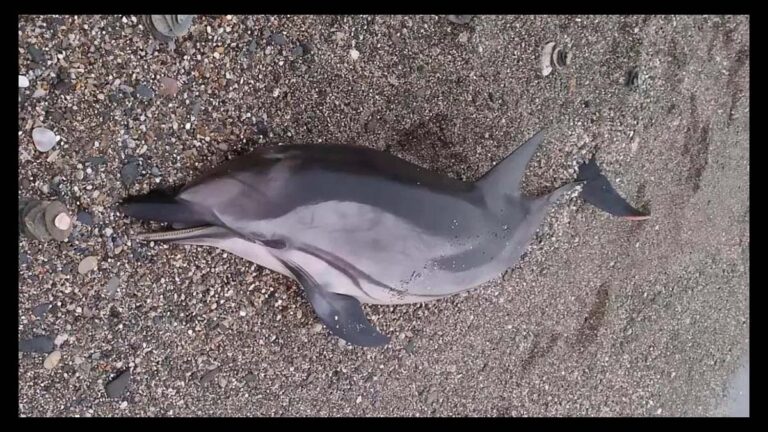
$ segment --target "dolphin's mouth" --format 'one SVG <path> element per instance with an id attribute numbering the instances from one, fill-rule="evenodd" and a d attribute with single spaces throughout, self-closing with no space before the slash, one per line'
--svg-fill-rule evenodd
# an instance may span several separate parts
<path id="1" fill-rule="evenodd" d="M 208 229 L 208 226 L 199 227 L 159 232 L 148 232 L 138 233 L 134 238 L 141 241 L 162 241 L 186 239 L 192 237 Z"/>

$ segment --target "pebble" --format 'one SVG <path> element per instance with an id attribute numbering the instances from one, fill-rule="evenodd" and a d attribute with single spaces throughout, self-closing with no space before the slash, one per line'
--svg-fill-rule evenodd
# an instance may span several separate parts
<path id="1" fill-rule="evenodd" d="M 133 161 L 128 163 L 121 168 L 120 174 L 122 183 L 127 187 L 129 187 L 138 179 L 139 175 L 139 165 L 137 161 Z"/>
<path id="2" fill-rule="evenodd" d="M 37 98 L 44 97 L 46 94 L 47 96 L 47 91 L 39 88 L 37 89 L 36 89 L 32 96 L 33 98 Z"/>
<path id="3" fill-rule="evenodd" d="M 349 51 L 350 56 L 354 62 L 355 61 L 359 59 L 360 53 L 354 48 Z"/>
<path id="4" fill-rule="evenodd" d="M 120 283 L 120 278 L 118 277 L 112 277 L 108 282 L 106 286 L 106 292 L 107 294 L 110 298 L 115 296 L 119 287 Z"/>
<path id="5" fill-rule="evenodd" d="M 174 79 L 165 77 L 161 79 L 161 87 L 158 93 L 162 96 L 174 96 L 178 93 L 179 89 L 179 83 Z"/>
<path id="6" fill-rule="evenodd" d="M 447 15 L 446 18 L 451 22 L 457 24 L 467 24 L 470 22 L 474 15 Z"/>
<path id="7" fill-rule="evenodd" d="M 131 376 L 131 370 L 126 370 L 116 377 L 113 380 L 106 384 L 105 389 L 108 397 L 112 398 L 116 398 L 121 396 L 127 388 L 129 384 Z"/>
<path id="8" fill-rule="evenodd" d="M 256 382 L 258 378 L 257 375 L 251 373 L 245 376 L 245 381 L 248 383 L 252 383 Z"/>
<path id="9" fill-rule="evenodd" d="M 78 221 L 82 224 L 87 226 L 91 226 L 93 223 L 93 219 L 91 215 L 87 212 L 83 211 L 79 211 L 81 212 L 78 212 L 76 217 Z"/>
<path id="10" fill-rule="evenodd" d="M 313 333 L 317 333 L 321 332 L 323 327 L 322 324 L 318 323 L 316 323 L 312 326 L 311 331 Z"/>
<path id="11" fill-rule="evenodd" d="M 29 256 L 24 253 L 19 252 L 19 264 L 20 266 L 25 265 L 29 262 Z"/>
<path id="12" fill-rule="evenodd" d="M 291 52 L 291 55 L 296 58 L 304 55 L 304 49 L 301 45 L 297 45 L 299 46 L 294 47 Z"/>
<path id="13" fill-rule="evenodd" d="M 140 98 L 146 100 L 148 100 L 154 97 L 154 92 L 150 87 L 145 84 L 142 83 L 137 86 L 135 92 L 136 90 L 136 95 Z"/>
<path id="14" fill-rule="evenodd" d="M 459 35 L 458 40 L 459 42 L 464 43 L 468 42 L 469 38 L 469 33 L 467 32 L 463 32 Z"/>
<path id="15" fill-rule="evenodd" d="M 152 167 L 151 172 L 152 175 L 158 177 L 162 176 L 161 175 L 161 172 L 158 167 Z"/>
<path id="16" fill-rule="evenodd" d="M 54 223 L 55 227 L 59 229 L 64 231 L 68 230 L 71 224 L 71 218 L 65 213 L 63 212 L 56 216 Z"/>
<path id="17" fill-rule="evenodd" d="M 43 317 L 51 308 L 52 307 L 52 303 L 46 302 L 38 305 L 33 308 L 32 313 L 34 316 L 38 318 L 38 319 Z"/>
<path id="18" fill-rule="evenodd" d="M 59 363 L 61 359 L 62 355 L 60 351 L 57 350 L 52 352 L 48 355 L 44 361 L 44 368 L 50 370 L 56 367 Z"/>
<path id="19" fill-rule="evenodd" d="M 47 152 L 52 149 L 59 139 L 52 131 L 46 128 L 42 127 L 38 127 L 33 129 L 32 136 L 33 141 L 37 150 L 43 152 Z"/>
<path id="20" fill-rule="evenodd" d="M 122 83 L 119 87 L 120 90 L 126 93 L 130 94 L 130 93 L 134 92 L 134 88 L 130 86 L 123 84 Z"/>
<path id="21" fill-rule="evenodd" d="M 98 260 L 96 256 L 88 256 L 81 261 L 78 266 L 78 272 L 81 274 L 85 274 L 95 269 L 98 264 Z"/>
<path id="22" fill-rule="evenodd" d="M 362 402 L 362 397 L 360 396 L 358 396 L 356 400 L 357 405 L 358 404 Z"/>
<path id="23" fill-rule="evenodd" d="M 19 352 L 42 353 L 51 353 L 54 349 L 54 342 L 52 338 L 48 336 L 38 336 L 28 339 L 20 340 L 18 345 L 19 347 Z"/>
<path id="24" fill-rule="evenodd" d="M 274 45 L 281 46 L 287 43 L 287 40 L 283 34 L 279 33 L 274 33 L 269 36 L 269 42 Z"/>
<path id="25" fill-rule="evenodd" d="M 56 346 L 60 346 L 68 339 L 68 335 L 66 334 L 62 334 L 60 335 L 59 335 L 55 338 L 54 343 Z"/>
<path id="26" fill-rule="evenodd" d="M 30 83 L 27 77 L 23 75 L 19 75 L 19 88 L 25 88 L 29 86 L 31 84 Z"/>
<path id="27" fill-rule="evenodd" d="M 216 375 L 219 372 L 219 368 L 214 368 L 216 369 L 211 370 L 206 373 L 201 377 L 200 381 L 202 384 L 206 384 L 212 380 Z"/>
<path id="28" fill-rule="evenodd" d="M 28 52 L 32 61 L 41 65 L 45 65 L 47 63 L 47 59 L 44 52 L 40 49 L 34 46 L 29 46 L 27 49 Z"/>

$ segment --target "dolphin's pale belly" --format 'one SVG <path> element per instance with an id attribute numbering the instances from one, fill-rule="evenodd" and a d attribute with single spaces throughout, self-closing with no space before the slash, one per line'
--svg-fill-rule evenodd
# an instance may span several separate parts
<path id="1" fill-rule="evenodd" d="M 448 230 L 438 233 L 425 231 L 415 224 L 383 210 L 361 203 L 335 201 L 298 207 L 276 219 L 246 222 L 238 225 L 238 221 L 227 221 L 239 230 L 258 234 L 268 239 L 285 241 L 285 248 L 267 248 L 246 258 L 272 269 L 279 266 L 274 262 L 286 261 L 301 267 L 328 290 L 353 296 L 366 303 L 396 304 L 426 301 L 458 293 L 498 276 L 509 264 L 504 227 L 500 222 L 494 225 L 489 222 L 490 215 L 478 208 L 467 207 L 452 215 L 430 215 L 436 219 L 451 218 L 447 222 Z M 234 244 L 220 248 L 235 250 Z M 234 251 L 242 257 L 249 252 Z M 446 220 L 438 221 L 435 225 L 445 224 Z M 488 230 L 489 226 L 496 226 L 498 230 Z"/>

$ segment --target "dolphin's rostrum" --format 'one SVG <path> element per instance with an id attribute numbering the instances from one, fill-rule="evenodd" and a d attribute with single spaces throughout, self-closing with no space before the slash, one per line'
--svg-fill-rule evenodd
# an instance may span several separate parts
<path id="1" fill-rule="evenodd" d="M 140 235 L 142 239 L 217 247 L 292 278 L 300 284 L 318 317 L 334 334 L 357 346 L 379 346 L 390 341 L 368 321 L 360 304 L 397 304 L 435 300 L 463 292 L 499 276 L 520 259 L 553 202 L 580 183 L 582 199 L 613 215 L 633 219 L 648 218 L 621 198 L 600 171 L 594 159 L 580 167 L 577 179 L 541 197 L 524 196 L 519 187 L 527 165 L 544 138 L 540 131 L 475 182 L 462 181 L 428 170 L 387 153 L 360 146 L 320 144 L 271 146 L 226 162 L 172 194 L 157 190 L 142 196 L 128 198 L 120 205 L 124 214 L 140 219 L 171 223 L 176 230 Z"/>

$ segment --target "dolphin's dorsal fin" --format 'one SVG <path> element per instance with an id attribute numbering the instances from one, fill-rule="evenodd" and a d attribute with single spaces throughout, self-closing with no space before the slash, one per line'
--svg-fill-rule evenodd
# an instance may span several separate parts
<path id="1" fill-rule="evenodd" d="M 518 147 L 504 159 L 498 163 L 475 182 L 487 195 L 496 196 L 512 195 L 517 196 L 521 195 L 520 187 L 528 164 L 543 140 L 544 136 L 544 130 L 540 130 L 527 141 Z"/>

